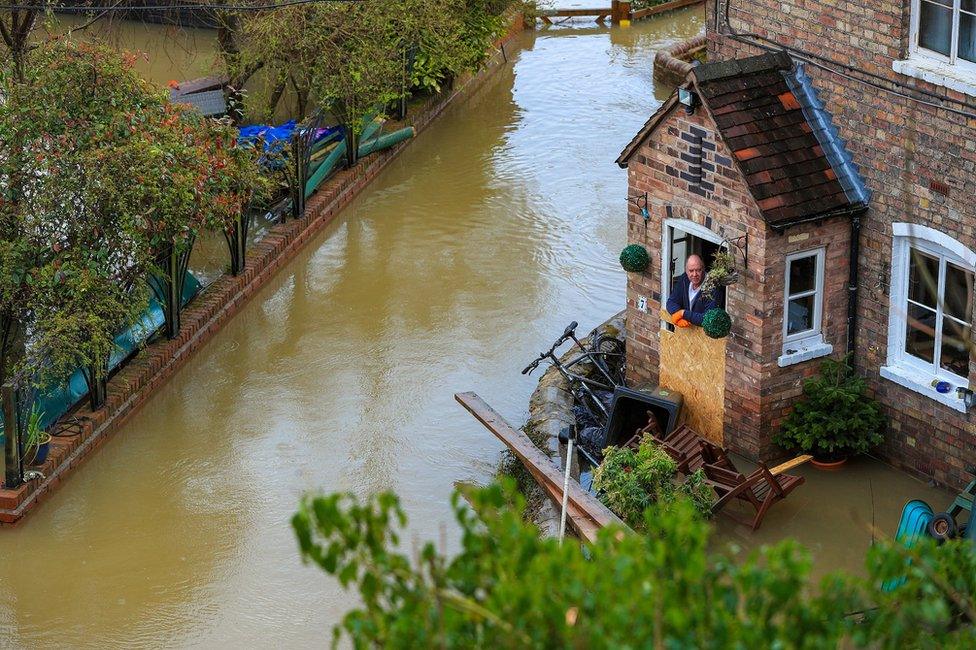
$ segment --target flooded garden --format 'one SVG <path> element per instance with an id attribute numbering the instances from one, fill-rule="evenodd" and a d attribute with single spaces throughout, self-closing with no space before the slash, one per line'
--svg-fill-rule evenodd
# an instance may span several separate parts
<path id="1" fill-rule="evenodd" d="M 571 318 L 590 328 L 621 307 L 625 277 L 615 260 L 626 239 L 619 213 L 626 180 L 612 160 L 666 93 L 654 89 L 650 62 L 657 48 L 699 33 L 704 14 L 694 7 L 622 29 L 577 22 L 525 35 L 507 47 L 508 61 L 471 97 L 453 106 L 403 153 L 314 241 L 23 524 L 0 535 L 5 568 L 0 571 L 0 622 L 12 643 L 38 646 L 191 645 L 317 644 L 348 607 L 349 596 L 316 569 L 301 565 L 289 521 L 301 494 L 309 490 L 396 491 L 402 496 L 418 540 L 436 539 L 452 550 L 458 542 L 448 497 L 456 482 L 487 482 L 496 472 L 501 446 L 453 402 L 453 391 L 479 389 L 513 421 L 522 418 L 535 380 L 518 372 Z M 146 72 L 159 83 L 204 72 L 207 65 L 177 48 L 156 55 L 175 64 L 150 64 Z M 158 35 L 141 45 L 142 26 L 127 47 L 152 49 Z"/>
<path id="2" fill-rule="evenodd" d="M 0 628 L 10 645 L 37 647 L 228 647 L 321 645 L 357 599 L 319 569 L 301 562 L 291 521 L 302 495 L 348 492 L 363 498 L 388 490 L 398 494 L 409 523 L 402 545 L 415 553 L 427 541 L 448 557 L 463 550 L 462 532 L 449 499 L 458 486 L 489 484 L 497 474 L 504 447 L 454 401 L 456 391 L 477 391 L 509 422 L 523 424 L 539 377 L 519 373 L 572 320 L 586 333 L 626 305 L 627 277 L 617 259 L 627 240 L 627 175 L 613 161 L 673 90 L 653 81 L 653 53 L 703 32 L 704 8 L 695 5 L 624 26 L 599 26 L 579 17 L 518 34 L 504 46 L 503 62 L 471 92 L 450 105 L 254 296 L 23 522 L 0 532 Z M 867 551 L 878 538 L 892 534 L 902 505 L 914 497 L 942 506 L 952 495 L 862 457 L 840 472 L 795 469 L 808 483 L 769 514 L 759 532 L 718 517 L 710 547 L 723 551 L 731 545 L 749 551 L 791 536 L 810 549 L 816 579 L 836 569 L 860 576 Z M 159 87 L 212 74 L 217 49 L 212 31 L 118 22 L 98 35 L 122 49 L 141 51 L 134 68 Z M 225 272 L 227 251 L 221 235 L 210 233 L 197 240 L 188 268 L 207 287 Z M 257 242 L 272 226 L 264 219 L 249 234 Z"/>

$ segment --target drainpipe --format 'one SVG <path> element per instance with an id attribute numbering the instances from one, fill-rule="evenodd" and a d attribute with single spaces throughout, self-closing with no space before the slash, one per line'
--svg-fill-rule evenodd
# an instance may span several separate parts
<path id="1" fill-rule="evenodd" d="M 847 353 L 854 354 L 856 347 L 857 305 L 859 248 L 860 230 L 860 215 L 855 214 L 851 220 L 850 264 L 849 271 L 848 297 L 847 334 Z"/>

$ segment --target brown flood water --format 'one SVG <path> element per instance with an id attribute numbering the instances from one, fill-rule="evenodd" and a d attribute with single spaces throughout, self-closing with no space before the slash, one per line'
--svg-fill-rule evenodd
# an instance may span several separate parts
<path id="1" fill-rule="evenodd" d="M 622 307 L 626 281 L 616 259 L 625 241 L 626 175 L 612 161 L 668 92 L 653 88 L 650 65 L 656 48 L 699 32 L 704 13 L 696 7 L 622 30 L 575 26 L 527 34 L 507 48 L 509 60 L 477 94 L 453 107 L 421 136 L 136 415 L 19 527 L 0 531 L 0 631 L 3 645 L 54 647 L 174 646 L 181 647 L 300 647 L 327 644 L 330 629 L 354 601 L 332 579 L 300 562 L 289 522 L 301 493 L 312 490 L 369 493 L 390 488 L 400 494 L 412 523 L 408 540 L 437 540 L 451 551 L 458 543 L 448 498 L 457 481 L 485 482 L 494 475 L 502 446 L 452 401 L 455 390 L 475 390 L 513 422 L 522 422 L 535 379 L 518 371 L 574 318 L 586 331 Z M 183 46 L 167 50 L 173 64 L 146 61 L 145 72 L 158 82 L 206 74 L 210 60 L 178 58 Z M 166 39 L 166 31 L 135 27 L 118 39 L 129 48 L 154 49 L 139 33 Z M 203 241 L 195 263 L 207 268 L 224 263 L 222 244 Z"/>

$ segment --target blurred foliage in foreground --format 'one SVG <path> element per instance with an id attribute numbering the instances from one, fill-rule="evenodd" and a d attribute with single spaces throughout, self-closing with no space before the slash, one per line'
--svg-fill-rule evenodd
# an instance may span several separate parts
<path id="1" fill-rule="evenodd" d="M 969 541 L 950 542 L 940 547 L 922 544 L 910 550 L 894 544 L 878 544 L 867 556 L 868 580 L 834 574 L 811 586 L 809 556 L 796 542 L 788 540 L 735 561 L 707 552 L 711 529 L 689 502 L 646 511 L 646 536 L 611 528 L 603 530 L 596 545 L 584 547 L 572 541 L 559 546 L 555 539 L 540 539 L 536 528 L 522 520 L 523 502 L 510 481 L 454 494 L 453 504 L 462 532 L 461 550 L 450 559 L 428 544 L 411 556 L 397 550 L 406 519 L 397 497 L 387 492 L 362 501 L 346 494 L 305 497 L 293 521 L 303 557 L 337 577 L 344 587 L 357 589 L 363 601 L 333 631 L 336 642 L 346 634 L 356 647 L 391 647 L 766 648 L 833 648 L 840 644 L 879 647 L 974 647 L 976 611 L 976 554 Z M 881 581 L 903 575 L 906 581 L 890 594 L 880 591 Z"/>

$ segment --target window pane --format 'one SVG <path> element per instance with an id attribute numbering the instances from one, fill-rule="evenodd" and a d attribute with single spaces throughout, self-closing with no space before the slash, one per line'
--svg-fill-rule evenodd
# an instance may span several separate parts
<path id="1" fill-rule="evenodd" d="M 972 62 L 976 62 L 976 16 L 968 13 L 960 13 L 957 56 L 962 59 Z"/>
<path id="2" fill-rule="evenodd" d="M 922 304 L 935 309 L 937 305 L 937 296 L 939 276 L 939 260 L 911 248 L 908 297 L 914 302 Z"/>
<path id="3" fill-rule="evenodd" d="M 936 315 L 935 311 L 915 305 L 909 304 L 908 309 L 908 324 L 906 330 L 906 337 L 905 348 L 906 352 L 929 363 L 934 363 L 935 337 L 934 339 Z"/>
<path id="4" fill-rule="evenodd" d="M 952 16 L 951 1 L 947 6 L 930 2 L 926 0 L 921 0 L 920 6 L 918 46 L 936 51 L 949 57 L 950 51 L 950 43 L 952 23 Z"/>
<path id="5" fill-rule="evenodd" d="M 814 303 L 816 294 L 800 298 L 796 298 L 788 300 L 787 331 L 787 335 L 791 335 L 797 333 L 812 330 L 814 326 L 813 320 L 814 312 Z"/>
<path id="6" fill-rule="evenodd" d="M 971 328 L 949 318 L 944 318 L 943 325 L 941 354 L 940 367 L 962 377 L 969 377 L 969 356 L 966 343 L 971 340 Z"/>
<path id="7" fill-rule="evenodd" d="M 816 273 L 816 265 L 817 255 L 811 255 L 811 256 L 795 259 L 790 262 L 788 295 L 793 295 L 815 289 Z"/>
<path id="8" fill-rule="evenodd" d="M 974 292 L 974 274 L 949 262 L 946 269 L 945 292 L 945 300 L 944 309 L 945 313 L 955 318 L 968 323 L 972 323 Z"/>
<path id="9" fill-rule="evenodd" d="M 976 0 L 961 0 L 961 10 L 967 12 L 976 13 Z"/>

